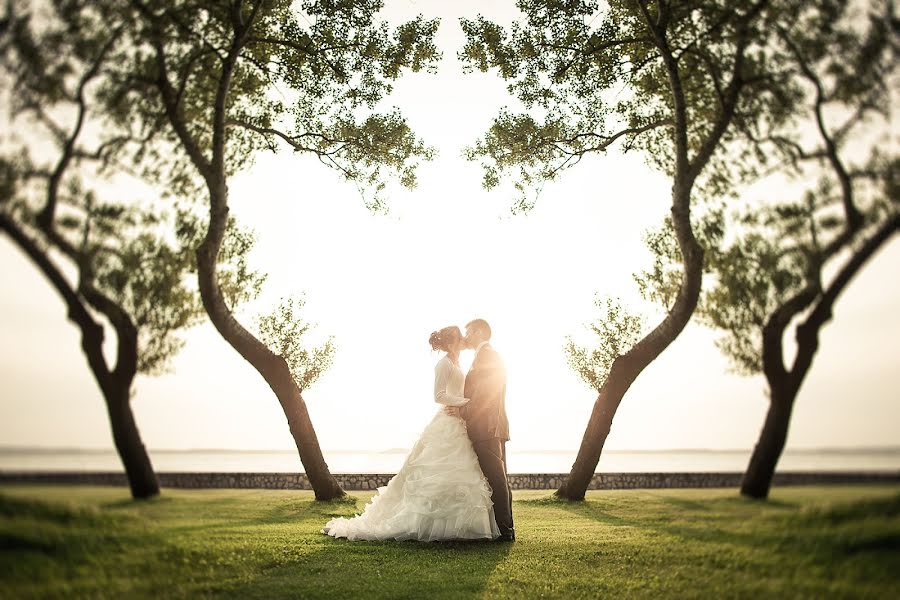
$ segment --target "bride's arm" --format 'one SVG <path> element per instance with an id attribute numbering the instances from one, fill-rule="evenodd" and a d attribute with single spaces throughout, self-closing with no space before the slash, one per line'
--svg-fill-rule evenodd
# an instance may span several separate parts
<path id="1" fill-rule="evenodd" d="M 442 404 L 448 406 L 462 406 L 469 402 L 467 398 L 450 394 L 446 391 L 451 372 L 450 366 L 444 361 L 438 363 L 435 369 L 434 399 L 436 403 Z"/>

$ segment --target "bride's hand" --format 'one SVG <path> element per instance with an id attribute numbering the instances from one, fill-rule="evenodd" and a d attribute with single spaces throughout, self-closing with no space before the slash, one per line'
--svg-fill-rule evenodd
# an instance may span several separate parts
<path id="1" fill-rule="evenodd" d="M 443 409 L 448 415 L 453 416 L 459 416 L 459 407 L 453 406 L 447 406 Z"/>

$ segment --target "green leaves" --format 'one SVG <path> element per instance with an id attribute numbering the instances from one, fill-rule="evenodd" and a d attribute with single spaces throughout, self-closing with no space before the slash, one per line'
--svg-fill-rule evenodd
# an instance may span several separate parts
<path id="1" fill-rule="evenodd" d="M 530 193 L 579 161 L 587 153 L 605 151 L 613 142 L 615 122 L 614 108 L 608 101 L 607 93 L 618 77 L 618 62 L 629 43 L 602 48 L 601 33 L 612 35 L 610 31 L 592 32 L 584 20 L 596 10 L 596 4 L 588 2 L 522 2 L 517 5 L 525 16 L 525 23 L 514 23 L 508 30 L 481 17 L 459 20 L 468 40 L 458 55 L 465 69 L 486 71 L 496 67 L 500 76 L 509 82 L 508 89 L 528 110 L 517 114 L 505 107 L 496 118 L 487 133 L 465 152 L 468 160 L 480 160 L 485 173 L 483 183 L 486 190 L 495 187 L 507 172 L 514 173 L 517 199 L 512 212 L 528 212 L 535 202 Z M 632 138 L 623 134 L 625 143 Z"/>
<path id="2" fill-rule="evenodd" d="M 636 2 L 614 1 L 609 3 L 520 0 L 517 5 L 524 18 L 506 29 L 481 17 L 460 20 L 468 41 L 458 55 L 469 70 L 497 69 L 513 95 L 526 110 L 517 114 L 503 108 L 486 135 L 467 151 L 469 160 L 481 160 L 485 171 L 484 186 L 493 188 L 507 171 L 514 174 L 520 195 L 527 195 L 589 153 L 604 152 L 614 145 L 643 152 L 649 165 L 674 174 L 676 101 L 667 65 L 672 64 L 678 78 L 677 97 L 685 117 L 681 125 L 699 172 L 709 159 L 704 148 L 709 144 L 716 155 L 721 143 L 728 143 L 732 137 L 721 138 L 716 125 L 731 118 L 740 121 L 752 107 L 756 121 L 767 100 L 759 95 L 736 101 L 724 96 L 736 81 L 749 88 L 761 83 L 751 76 L 760 65 L 742 55 L 760 51 L 772 38 L 771 30 L 756 29 L 748 44 L 740 31 L 763 17 L 712 0 L 650 6 L 646 15 Z M 739 174 L 726 169 L 714 171 L 712 178 Z M 519 199 L 515 208 L 527 210 L 532 202 Z M 664 18 L 657 19 L 656 10 L 664 10 Z"/>
<path id="3" fill-rule="evenodd" d="M 847 244 L 847 221 L 841 210 L 841 200 L 828 182 L 830 174 L 825 172 L 804 191 L 800 200 L 789 200 L 723 213 L 720 209 L 695 216 L 694 232 L 705 251 L 704 276 L 705 284 L 695 314 L 702 323 L 723 333 L 716 343 L 737 373 L 749 376 L 763 371 L 763 329 L 781 319 L 778 314 L 792 304 L 801 291 L 811 288 L 815 292 L 807 303 L 795 310 L 781 326 L 786 327 L 793 316 L 800 314 L 823 290 L 826 269 L 831 269 L 843 259 L 839 251 Z M 679 287 L 681 259 L 668 218 L 661 227 L 646 234 L 645 241 L 653 257 L 651 267 L 634 276 L 644 297 L 664 306 L 670 306 Z M 857 180 L 852 189 L 866 220 L 862 231 L 872 230 L 890 215 L 882 184 L 891 171 L 873 168 L 864 170 L 873 176 L 873 181 Z"/>
<path id="4" fill-rule="evenodd" d="M 597 295 L 594 303 L 600 313 L 596 321 L 585 327 L 594 334 L 596 346 L 592 347 L 579 345 L 571 337 L 567 337 L 564 349 L 569 365 L 587 385 L 598 391 L 609 376 L 612 366 L 616 359 L 629 351 L 640 338 L 644 325 L 643 317 L 629 312 L 620 300 Z"/>
<path id="5" fill-rule="evenodd" d="M 419 17 L 398 27 L 392 32 L 386 23 L 375 20 L 382 2 L 338 2 L 304 2 L 301 14 L 292 9 L 262 14 L 250 32 L 242 59 L 260 51 L 267 57 L 268 76 L 277 84 L 286 85 L 288 95 L 296 98 L 292 108 L 274 107 L 259 117 L 273 126 L 281 135 L 275 134 L 296 151 L 315 154 L 324 163 L 357 185 L 372 211 L 385 211 L 383 192 L 387 180 L 394 175 L 402 186 L 413 188 L 416 183 L 415 173 L 419 160 L 431 160 L 435 151 L 416 136 L 398 110 L 365 114 L 363 109 L 371 109 L 392 91 L 391 82 L 401 76 L 403 70 L 434 70 L 441 54 L 433 43 L 439 22 Z M 234 107 L 257 105 L 254 99 L 249 96 Z"/>
<path id="6" fill-rule="evenodd" d="M 721 148 L 698 181 L 702 203 L 691 211 L 693 235 L 704 250 L 704 287 L 695 313 L 703 323 L 724 333 L 717 343 L 739 374 L 755 374 L 763 370 L 763 330 L 768 327 L 778 343 L 771 360 L 781 362 L 781 338 L 789 324 L 811 306 L 823 289 L 825 276 L 841 261 L 842 251 L 897 209 L 891 193 L 895 159 L 876 150 L 867 157 L 857 150 L 877 138 L 893 100 L 885 91 L 896 72 L 896 28 L 880 13 L 888 6 L 879 2 L 864 3 L 872 12 L 866 19 L 857 19 L 847 3 L 821 0 L 811 3 L 769 2 L 758 27 L 752 26 L 744 63 L 737 74 L 745 89 L 735 108 L 734 126 L 723 134 Z M 695 14 L 685 21 L 673 15 L 666 32 L 673 40 L 692 31 L 693 41 L 679 48 L 678 61 L 689 104 L 687 115 L 701 129 L 712 123 L 725 88 L 715 82 L 715 71 L 725 68 L 731 27 L 740 25 L 724 15 L 715 29 L 701 27 L 709 3 L 691 1 Z M 644 297 L 669 309 L 681 287 L 682 258 L 670 218 L 659 228 L 646 233 L 645 242 L 653 258 L 649 268 L 634 276 Z M 722 199 L 737 197 L 740 185 L 775 172 L 790 180 L 789 189 L 751 205 L 732 202 L 728 211 L 722 209 Z M 689 131 L 690 148 L 699 149 L 700 134 L 693 142 Z"/>
<path id="7" fill-rule="evenodd" d="M 313 327 L 301 319 L 301 313 L 306 300 L 302 297 L 284 299 L 269 313 L 258 316 L 257 321 L 261 341 L 274 353 L 285 360 L 293 378 L 301 391 L 306 390 L 331 367 L 336 349 L 333 337 L 328 337 L 322 345 L 306 349 L 303 336 Z"/>
<path id="8" fill-rule="evenodd" d="M 420 16 L 393 29 L 377 18 L 382 2 L 258 0 L 241 3 L 240 19 L 230 7 L 210 0 L 160 1 L 99 0 L 89 3 L 54 3 L 39 28 L 32 27 L 29 14 L 15 14 L 0 50 L 17 85 L 16 110 L 27 111 L 73 97 L 72 75 L 81 63 L 99 62 L 84 97 L 97 121 L 106 150 L 105 159 L 127 166 L 147 181 L 165 187 L 173 197 L 196 196 L 213 161 L 218 133 L 216 102 L 225 65 L 232 63 L 224 103 L 224 170 L 230 176 L 251 164 L 255 153 L 285 142 L 296 151 L 312 153 L 377 199 L 368 200 L 373 209 L 384 208 L 378 193 L 393 176 L 404 186 L 414 186 L 417 163 L 431 158 L 435 152 L 414 134 L 397 110 L 375 111 L 375 107 L 392 91 L 392 82 L 408 71 L 434 71 L 441 54 L 433 42 L 439 23 Z"/>
<path id="9" fill-rule="evenodd" d="M 365 199 L 367 207 L 374 212 L 385 212 L 387 207 L 383 196 L 386 174 L 393 171 L 402 186 L 412 189 L 416 184 L 416 171 L 419 160 L 432 160 L 435 150 L 417 138 L 398 110 L 389 113 L 369 115 L 365 120 L 359 121 L 350 113 L 335 115 L 330 125 L 306 114 L 298 116 L 298 122 L 304 122 L 306 131 L 321 131 L 318 135 L 308 134 L 292 140 L 291 144 L 297 152 L 313 152 L 325 164 L 337 170 L 349 181 L 356 183 Z"/>
<path id="10" fill-rule="evenodd" d="M 70 218 L 79 224 L 73 236 L 81 240 L 80 251 L 87 261 L 82 270 L 82 277 L 92 278 L 96 286 L 123 309 L 133 322 L 138 334 L 138 372 L 156 376 L 169 371 L 172 360 L 184 345 L 179 333 L 202 322 L 206 315 L 197 289 L 195 250 L 202 238 L 201 222 L 196 215 L 186 210 L 173 213 L 156 208 L 106 204 L 96 206 L 72 204 L 78 199 L 69 200 Z M 219 260 L 219 278 L 221 290 L 232 307 L 257 297 L 266 276 L 249 267 L 247 257 L 256 240 L 252 232 L 240 229 L 234 219 L 230 219 Z"/>
<path id="11" fill-rule="evenodd" d="M 643 298 L 670 309 L 681 286 L 683 273 L 683 261 L 676 237 L 671 217 L 666 217 L 660 227 L 647 231 L 644 236 L 644 243 L 650 251 L 652 263 L 648 269 L 633 276 Z M 694 213 L 691 225 L 694 236 L 700 245 L 707 253 L 707 270 L 711 251 L 719 247 L 725 234 L 725 216 L 723 208 L 707 207 L 705 212 L 698 214 Z"/>
<path id="12" fill-rule="evenodd" d="M 376 113 L 373 108 L 392 91 L 392 83 L 406 71 L 434 70 L 441 54 L 433 43 L 439 22 L 418 17 L 393 29 L 376 17 L 383 4 L 377 1 L 354 2 L 338 1 L 266 2 L 237 29 L 229 14 L 217 14 L 211 2 L 192 3 L 209 11 L 209 22 L 200 24 L 178 18 L 178 9 L 166 7 L 153 27 L 162 27 L 162 51 L 172 87 L 183 90 L 180 95 L 184 121 L 206 157 L 211 156 L 213 140 L 208 134 L 215 129 L 212 110 L 222 64 L 220 60 L 204 67 L 200 58 L 208 31 L 222 32 L 223 42 L 211 56 L 223 55 L 234 39 L 238 49 L 226 111 L 229 173 L 247 165 L 254 152 L 264 148 L 275 150 L 281 142 L 297 152 L 311 153 L 359 187 L 372 210 L 384 210 L 381 193 L 388 179 L 396 177 L 402 185 L 413 188 L 418 160 L 429 160 L 435 152 L 416 136 L 397 109 Z M 136 29 L 133 43 L 151 47 L 161 35 L 152 29 Z M 185 47 L 185 21 L 193 41 Z M 146 122 L 158 104 L 139 116 Z"/>

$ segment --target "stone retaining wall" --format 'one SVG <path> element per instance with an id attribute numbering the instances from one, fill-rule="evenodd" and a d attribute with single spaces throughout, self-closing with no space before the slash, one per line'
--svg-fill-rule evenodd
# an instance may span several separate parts
<path id="1" fill-rule="evenodd" d="M 742 476 L 740 472 L 639 472 L 635 473 L 596 473 L 591 480 L 590 489 L 701 488 L 739 486 Z M 173 488 L 252 488 L 275 489 L 312 489 L 304 473 L 229 473 L 207 472 L 164 472 L 158 474 L 161 486 Z M 31 483 L 127 486 L 124 472 L 36 472 L 0 471 L 0 483 Z M 794 485 L 880 483 L 900 483 L 900 471 L 872 471 L 868 472 L 780 472 L 775 475 L 774 486 Z M 510 474 L 510 484 L 513 489 L 557 489 L 567 474 L 551 474 Z M 393 474 L 334 474 L 345 490 L 373 490 L 388 483 Z"/>

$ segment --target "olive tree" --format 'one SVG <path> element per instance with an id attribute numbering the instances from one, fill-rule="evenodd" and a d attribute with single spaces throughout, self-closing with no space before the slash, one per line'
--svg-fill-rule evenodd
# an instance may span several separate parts
<path id="1" fill-rule="evenodd" d="M 691 211 L 696 199 L 715 196 L 746 174 L 728 168 L 726 155 L 740 151 L 741 130 L 785 117 L 772 110 L 775 86 L 780 78 L 781 62 L 770 50 L 776 23 L 789 21 L 815 10 L 810 3 L 760 0 L 754 2 L 610 0 L 601 6 L 593 1 L 518 0 L 523 19 L 507 28 L 480 17 L 461 21 L 468 40 L 459 57 L 472 69 L 496 69 L 525 111 L 501 110 L 484 136 L 467 151 L 470 158 L 484 164 L 486 188 L 493 187 L 510 174 L 521 192 L 514 208 L 528 211 L 535 201 L 529 192 L 558 177 L 586 156 L 614 149 L 640 152 L 649 165 L 671 178 L 671 218 L 682 261 L 677 292 L 663 319 L 613 361 L 598 394 L 574 465 L 556 495 L 573 500 L 582 499 L 594 472 L 620 402 L 640 373 L 676 339 L 693 315 L 701 289 L 703 250 L 692 229 Z M 603 188 L 600 179 L 592 193 Z"/>
<path id="2" fill-rule="evenodd" d="M 206 209 L 205 235 L 195 249 L 198 283 L 203 307 L 220 335 L 264 378 L 279 401 L 317 499 L 332 499 L 345 494 L 327 468 L 304 399 L 284 357 L 274 352 L 237 319 L 222 287 L 218 265 L 229 220 L 229 178 L 250 165 L 259 152 L 286 150 L 313 155 L 365 191 L 369 208 L 383 209 L 386 179 L 396 177 L 403 186 L 414 187 L 417 162 L 431 158 L 433 151 L 414 134 L 397 108 L 379 113 L 376 105 L 391 92 L 391 83 L 405 72 L 433 68 L 439 56 L 433 41 L 438 22 L 420 17 L 393 28 L 378 18 L 381 1 L 199 0 L 97 0 L 89 2 L 58 2 L 50 3 L 55 17 L 65 23 L 70 38 L 106 38 L 108 60 L 97 74 L 97 94 L 106 147 L 121 162 L 130 163 L 139 176 L 165 187 L 175 198 L 204 198 Z"/>
<path id="3" fill-rule="evenodd" d="M 114 442 L 135 499 L 158 495 L 159 484 L 130 406 L 137 375 L 156 375 L 166 372 L 184 343 L 178 333 L 200 322 L 205 315 L 196 284 L 191 284 L 198 268 L 192 250 L 200 241 L 203 232 L 197 213 L 186 200 L 178 210 L 167 209 L 160 200 L 148 203 L 112 192 L 111 179 L 129 174 L 109 150 L 116 143 L 98 141 L 93 133 L 102 117 L 94 87 L 110 56 L 111 38 L 103 32 L 81 37 L 69 35 L 60 19 L 35 24 L 29 12 L 17 12 L 18 4 L 8 4 L 0 34 L 0 64 L 3 92 L 9 101 L 8 128 L 23 133 L 7 142 L 0 157 L 0 230 L 24 253 L 63 300 L 69 318 L 81 331 L 81 347 L 106 403 Z M 235 307 L 256 295 L 265 277 L 248 267 L 245 257 L 254 244 L 254 234 L 240 229 L 230 218 L 218 263 L 226 296 Z M 105 335 L 111 331 L 115 337 L 115 354 L 111 360 L 103 350 Z"/>
<path id="4" fill-rule="evenodd" d="M 793 407 L 818 351 L 820 331 L 833 318 L 833 306 L 856 275 L 896 233 L 900 222 L 900 166 L 895 141 L 879 132 L 890 131 L 890 114 L 896 103 L 898 24 L 888 3 L 874 2 L 845 7 L 823 16 L 821 23 L 785 22 L 776 31 L 796 89 L 790 99 L 785 95 L 780 109 L 793 115 L 791 120 L 755 131 L 747 137 L 756 158 L 768 174 L 793 183 L 767 202 L 736 208 L 723 221 L 723 214 L 708 212 L 697 217 L 704 226 L 703 244 L 707 249 L 705 268 L 712 282 L 702 295 L 696 312 L 701 322 L 724 333 L 717 343 L 739 374 L 764 376 L 768 390 L 769 409 L 741 485 L 743 496 L 766 498 L 788 434 Z M 645 296 L 667 306 L 676 288 L 672 275 L 681 261 L 669 221 L 646 237 L 654 259 L 653 267 L 637 277 Z M 795 346 L 789 353 L 783 342 L 788 335 L 794 336 Z"/>

